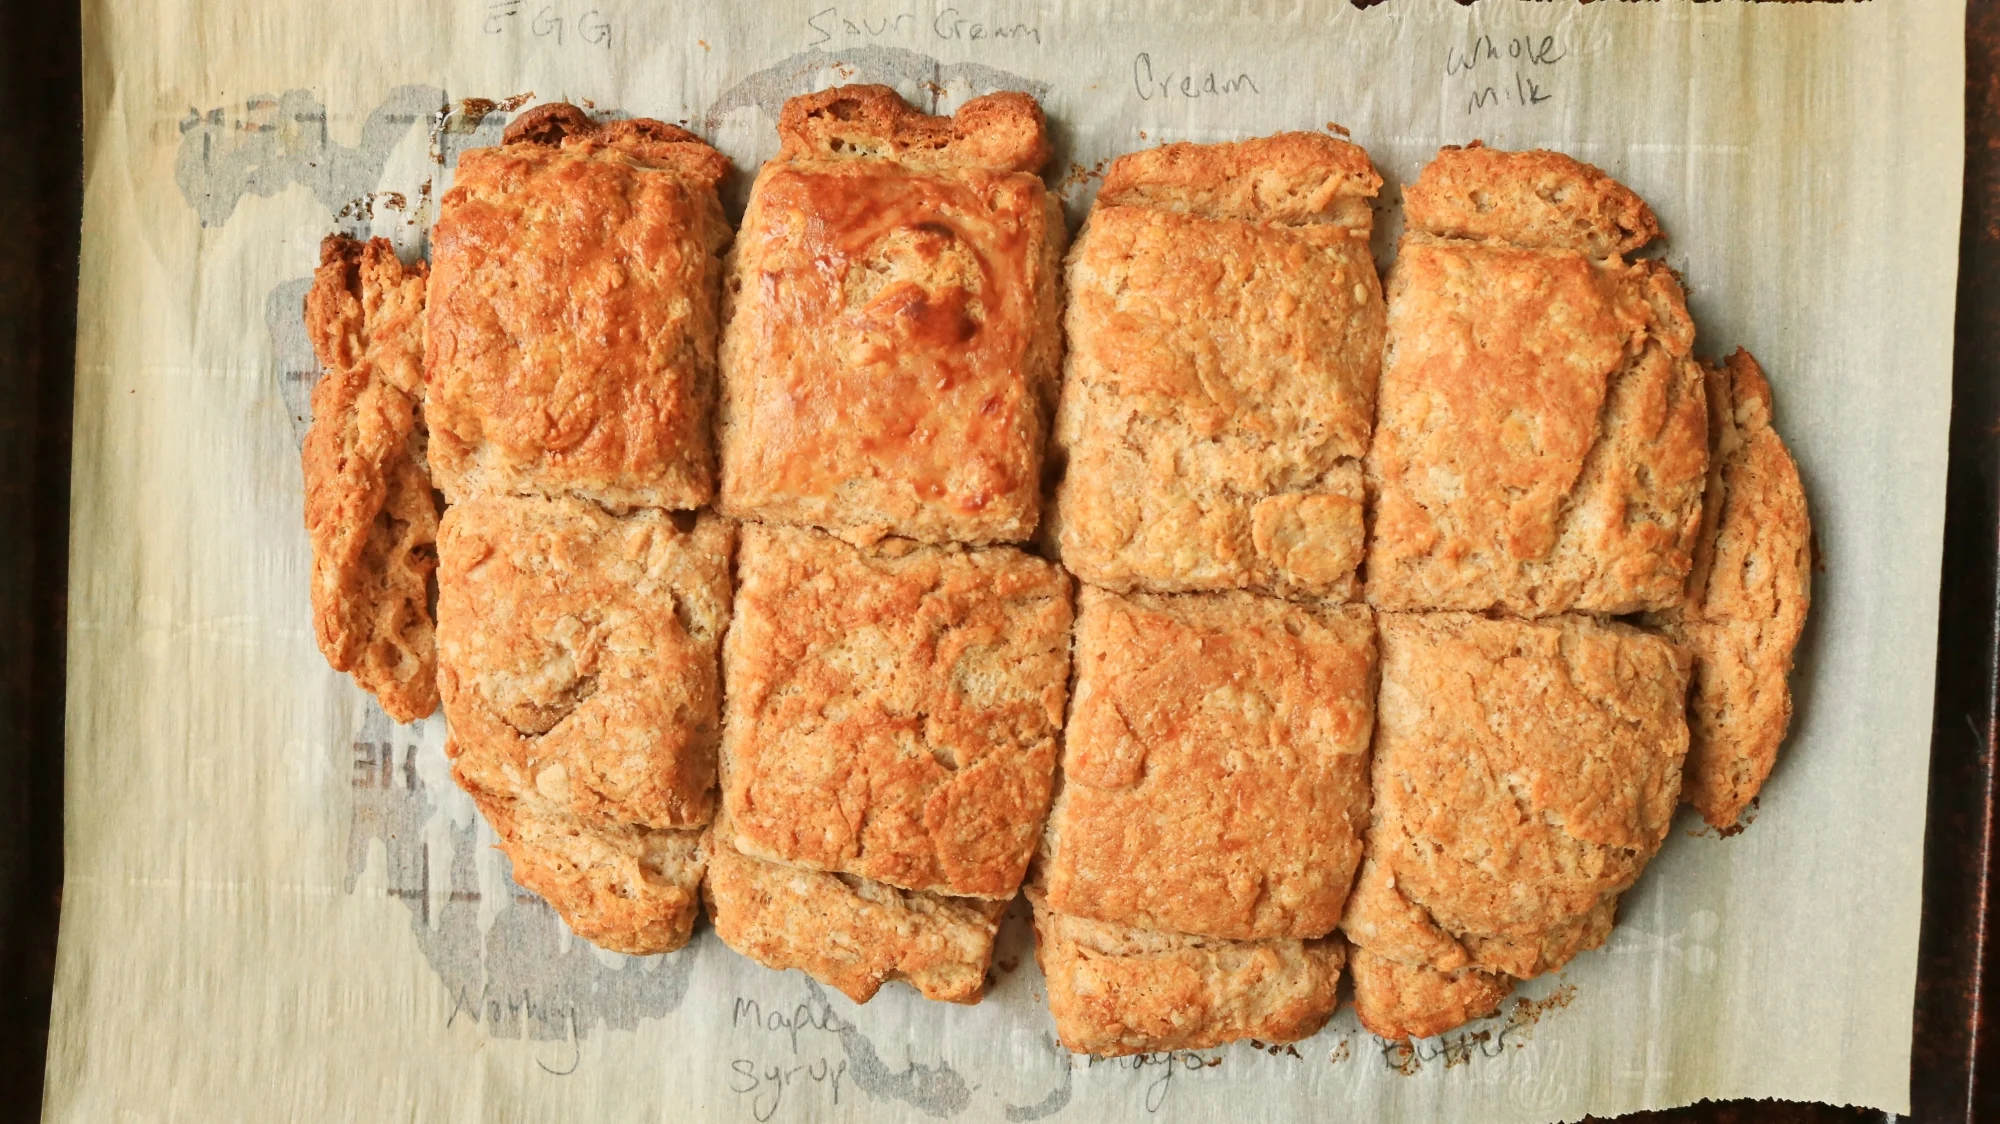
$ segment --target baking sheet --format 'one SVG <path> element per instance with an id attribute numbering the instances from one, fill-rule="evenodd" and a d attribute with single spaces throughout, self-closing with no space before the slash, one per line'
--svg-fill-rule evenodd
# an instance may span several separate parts
<path id="1" fill-rule="evenodd" d="M 775 3 L 744 10 L 603 0 L 437 0 L 253 7 L 206 1 L 85 5 L 86 190 L 73 471 L 65 898 L 45 1111 L 49 1120 L 923 1119 L 1282 1118 L 1557 1120 L 1720 1097 L 1775 1096 L 1904 1109 L 1907 1100 L 1961 168 L 1961 5 L 1564 4 L 1198 5 Z M 689 123 L 750 171 L 775 149 L 774 112 L 785 96 L 841 81 L 883 81 L 940 110 L 990 88 L 1028 89 L 1048 108 L 1071 221 L 1081 218 L 1102 160 L 1151 143 L 1341 125 L 1372 152 L 1394 193 L 1442 142 L 1557 147 L 1599 164 L 1646 195 L 1662 218 L 1708 353 L 1748 346 L 1772 374 L 1781 428 L 1801 461 L 1824 563 L 1798 671 L 1795 733 L 1749 830 L 1724 839 L 1687 816 L 1624 907 L 1609 946 L 1522 990 L 1502 1016 L 1399 1051 L 1360 1031 L 1349 1010 L 1296 1048 L 1235 1047 L 1092 1063 L 1057 1049 L 1021 919 L 1003 930 L 997 988 L 974 1009 L 929 1005 L 894 985 L 868 1006 L 737 958 L 705 932 L 682 953 L 636 960 L 591 949 L 509 881 L 504 860 L 445 769 L 441 719 L 397 728 L 317 656 L 310 631 L 297 453 L 313 366 L 297 313 L 322 233 L 383 234 L 416 255 L 458 151 L 496 141 L 506 113 L 463 100 L 526 94 Z"/>

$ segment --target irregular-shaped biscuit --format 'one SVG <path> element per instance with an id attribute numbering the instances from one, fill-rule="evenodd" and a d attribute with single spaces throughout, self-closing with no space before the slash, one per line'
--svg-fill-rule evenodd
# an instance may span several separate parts
<path id="1" fill-rule="evenodd" d="M 1373 771 L 1374 809 L 1365 862 L 1340 927 L 1357 947 L 1397 962 L 1450 974 L 1470 967 L 1523 979 L 1561 967 L 1576 952 L 1600 945 L 1611 928 L 1617 897 L 1631 886 L 1669 831 L 1688 742 L 1684 706 L 1689 658 L 1668 640 L 1623 624 L 1576 615 L 1525 622 L 1446 613 L 1377 616 L 1381 663 Z M 1450 1021 L 1413 1010 L 1411 996 L 1429 993 L 1403 980 L 1404 997 L 1372 996 L 1361 1009 L 1394 1010 L 1396 1026 Z M 1373 986 L 1357 972 L 1357 990 Z"/>
<path id="2" fill-rule="evenodd" d="M 692 509 L 710 501 L 715 487 L 711 431 L 722 251 L 731 236 L 715 187 L 729 166 L 726 158 L 684 130 L 645 119 L 596 125 L 571 106 L 553 104 L 530 112 L 509 128 L 506 145 L 465 152 L 432 233 L 434 273 L 428 314 L 430 463 L 440 487 L 453 504 L 480 492 L 584 497 L 611 508 Z"/>
<path id="3" fill-rule="evenodd" d="M 721 407 L 722 511 L 739 517 L 820 526 L 862 543 L 889 534 L 931 542 L 985 543 L 1028 539 L 1038 524 L 1041 458 L 1059 370 L 1058 263 L 1065 232 L 1058 203 L 1035 174 L 1048 154 L 1040 109 L 1026 94 L 1004 93 L 973 99 L 948 120 L 919 114 L 884 86 L 853 86 L 790 100 L 780 116 L 781 153 L 758 173 L 737 241 L 725 298 Z"/>
<path id="4" fill-rule="evenodd" d="M 1232 144 L 1167 146 L 1114 161 L 1089 222 L 1069 256 L 1068 355 L 1054 442 L 1068 463 L 1051 513 L 1063 562 L 1086 581 L 1120 590 L 1180 591 L 1246 588 L 1289 596 L 1353 598 L 1364 541 L 1360 458 L 1369 444 L 1383 337 L 1383 300 L 1369 245 L 1370 207 L 1381 181 L 1361 148 L 1325 135 L 1294 133 Z"/>
<path id="5" fill-rule="evenodd" d="M 724 820 L 712 830 L 708 870 L 702 891 L 717 934 L 728 947 L 775 970 L 797 968 L 859 1002 L 868 1002 L 886 980 L 905 979 L 928 999 L 974 1003 L 982 997 L 999 922 L 1009 903 L 998 900 L 952 897 L 904 890 L 853 876 L 814 871 L 752 858 L 736 850 Z"/>
<path id="6" fill-rule="evenodd" d="M 324 373 L 312 392 L 313 421 L 304 443 L 305 522 L 313 548 L 312 601 L 315 633 L 321 651 L 336 670 L 349 672 L 400 723 L 433 714 L 438 704 L 435 639 L 429 592 L 437 554 L 438 511 L 426 465 L 423 409 L 425 265 L 403 266 L 385 238 L 362 243 L 336 234 L 322 241 L 320 263 L 305 302 L 305 323 Z"/>
<path id="7" fill-rule="evenodd" d="M 897 538 L 862 548 L 813 530 L 746 524 L 743 529 L 735 614 L 725 645 L 726 713 L 722 752 L 724 797 L 739 850 L 756 857 L 954 896 L 1012 898 L 1046 816 L 1067 686 L 1071 613 L 1069 579 L 1057 567 L 1012 548 L 927 547 Z"/>
<path id="8" fill-rule="evenodd" d="M 1454 155 L 1449 149 L 1408 191 L 1414 202 L 1389 284 L 1387 345 L 1375 439 L 1366 462 L 1373 503 L 1366 597 L 1380 608 L 1490 610 L 1537 616 L 1573 610 L 1622 613 L 1677 605 L 1692 561 L 1706 467 L 1705 408 L 1700 370 L 1689 354 L 1694 332 L 1679 285 L 1664 264 L 1623 259 L 1608 252 L 1653 227 L 1626 214 L 1626 205 L 1644 207 L 1593 169 L 1552 153 Z M 1553 166 L 1580 182 L 1561 197 L 1565 206 L 1586 200 L 1586 182 L 1614 201 L 1584 206 L 1584 213 L 1610 212 L 1609 229 L 1563 227 L 1542 195 Z M 1572 247 L 1580 239 L 1608 256 Z"/>
<path id="9" fill-rule="evenodd" d="M 1107 1056 L 1180 1049 L 1203 1049 L 1246 1038 L 1275 1042 L 1298 1041 L 1317 1032 L 1337 1006 L 1337 985 L 1346 950 L 1340 938 L 1240 941 L 1134 929 L 1055 913 L 1038 905 L 1034 912 L 1038 960 L 1045 978 L 1060 1041 L 1069 1050 Z"/>
<path id="10" fill-rule="evenodd" d="M 1702 533 L 1684 606 L 1654 615 L 1650 621 L 1690 651 L 1694 662 L 1688 705 L 1691 741 L 1681 795 L 1717 827 L 1733 826 L 1770 773 L 1792 713 L 1787 680 L 1810 601 L 1811 531 L 1799 470 L 1771 424 L 1771 389 L 1754 359 L 1740 348 L 1721 366 L 1706 366 L 1711 454 Z"/>
<path id="11" fill-rule="evenodd" d="M 1350 951 L 1349 970 L 1354 981 L 1357 1015 L 1365 1029 L 1386 1039 L 1425 1038 L 1448 1031 L 1475 1019 L 1492 1016 L 1515 985 L 1512 977 L 1473 968 L 1444 972 L 1383 957 L 1357 946 Z"/>
<path id="12" fill-rule="evenodd" d="M 1521 246 L 1575 249 L 1600 258 L 1629 254 L 1660 238 L 1661 231 L 1648 205 L 1635 193 L 1595 167 L 1561 153 L 1541 150 L 1513 152 L 1490 149 L 1476 142 L 1466 147 L 1446 146 L 1403 193 L 1407 228 L 1443 237 L 1498 240 Z"/>
<path id="13" fill-rule="evenodd" d="M 672 951 L 688 943 L 699 904 L 699 890 L 706 864 L 702 829 L 659 829 L 583 818 L 563 811 L 533 792 L 497 792 L 481 787 L 480 779 L 460 767 L 453 772 L 500 838 L 516 883 L 546 899 L 576 934 L 604 948 L 637 956 Z"/>
<path id="14" fill-rule="evenodd" d="M 439 614 L 440 681 L 458 775 L 487 792 L 517 798 L 533 793 L 550 806 L 594 823 L 662 828 L 703 826 L 713 814 L 720 699 L 718 649 L 729 614 L 731 524 L 712 515 L 674 517 L 652 509 L 616 517 L 584 501 L 484 496 L 448 508 L 440 537 Z"/>
<path id="15" fill-rule="evenodd" d="M 1122 596 L 1086 586 L 1080 593 L 1075 641 L 1075 685 L 1065 741 L 1061 788 L 1051 813 L 1040 870 L 1050 910 L 1148 929 L 1239 939 L 1322 937 L 1337 925 L 1358 865 L 1370 801 L 1367 751 L 1374 721 L 1375 655 L 1372 616 L 1364 606 L 1315 608 L 1245 593 Z"/>

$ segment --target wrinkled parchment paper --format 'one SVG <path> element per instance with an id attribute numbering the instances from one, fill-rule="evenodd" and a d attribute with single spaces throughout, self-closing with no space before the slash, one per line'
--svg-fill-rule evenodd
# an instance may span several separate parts
<path id="1" fill-rule="evenodd" d="M 1241 1119 L 1542 1121 L 1748 1095 L 1905 1107 L 1919 900 L 1961 165 L 1962 9 L 1957 3 L 1831 5 L 1479 3 L 1131 3 L 835 0 L 729 5 L 602 0 L 353 0 L 312 4 L 85 3 L 87 185 L 75 420 L 68 712 L 66 893 L 45 1115 L 58 1121 L 962 1120 Z M 1072 223 L 1084 213 L 1102 160 L 1164 139 L 1216 140 L 1339 123 L 1370 150 L 1388 178 L 1380 252 L 1390 254 L 1397 193 L 1441 142 L 1556 147 L 1603 166 L 1653 202 L 1711 355 L 1747 345 L 1773 376 L 1780 427 L 1801 460 L 1824 560 L 1798 671 L 1795 733 L 1749 829 L 1724 839 L 1688 815 L 1625 905 L 1609 946 L 1522 990 L 1503 1015 L 1399 1053 L 1359 1030 L 1349 1010 L 1297 1048 L 1234 1047 L 1093 1064 L 1056 1048 L 1024 924 L 1008 920 L 993 995 L 973 1009 L 926 1004 L 898 984 L 867 1006 L 737 958 L 705 931 L 679 954 L 634 960 L 593 950 L 509 880 L 506 863 L 446 772 L 441 718 L 399 729 L 318 657 L 309 623 L 298 453 L 314 366 L 298 317 L 319 238 L 330 229 L 387 236 L 418 255 L 459 151 L 496 142 L 507 114 L 464 99 L 571 98 L 607 111 L 687 121 L 737 161 L 736 206 L 787 96 L 841 81 L 881 81 L 940 109 L 994 87 L 1029 89 L 1047 106 Z"/>

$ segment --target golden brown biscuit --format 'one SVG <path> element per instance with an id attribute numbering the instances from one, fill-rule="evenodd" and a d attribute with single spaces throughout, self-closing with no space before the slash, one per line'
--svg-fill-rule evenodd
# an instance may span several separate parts
<path id="1" fill-rule="evenodd" d="M 1114 161 L 1092 217 L 1069 257 L 1068 355 L 1054 441 L 1067 463 L 1053 506 L 1054 536 L 1065 564 L 1086 581 L 1119 590 L 1180 591 L 1244 588 L 1298 597 L 1352 599 L 1364 540 L 1361 458 L 1369 443 L 1383 336 L 1383 298 L 1369 247 L 1372 201 L 1381 182 L 1362 149 L 1329 136 L 1295 133 L 1234 144 L 1169 146 Z"/>
<path id="2" fill-rule="evenodd" d="M 1683 704 L 1689 672 L 1688 657 L 1669 641 L 1626 625 L 1583 616 L 1517 621 L 1444 613 L 1377 616 L 1382 667 L 1373 766 L 1374 808 L 1365 861 L 1340 928 L 1357 947 L 1401 963 L 1451 974 L 1470 967 L 1523 979 L 1562 967 L 1576 952 L 1601 945 L 1610 928 L 1617 901 L 1665 839 L 1676 803 L 1688 737 Z M 1409 996 L 1428 993 L 1403 980 L 1404 998 L 1377 995 L 1365 1000 L 1398 1019 L 1424 1021 Z M 1357 990 L 1372 985 L 1357 973 Z"/>
<path id="3" fill-rule="evenodd" d="M 1770 773 L 1792 713 L 1787 680 L 1810 601 L 1811 528 L 1798 468 L 1771 424 L 1771 389 L 1754 359 L 1741 348 L 1722 365 L 1706 365 L 1711 453 L 1702 532 L 1684 606 L 1654 615 L 1651 622 L 1690 651 L 1694 662 L 1688 706 L 1692 740 L 1683 777 L 1682 797 L 1716 827 L 1733 826 Z"/>
<path id="4" fill-rule="evenodd" d="M 820 526 L 862 543 L 889 534 L 931 542 L 987 543 L 1028 539 L 1039 517 L 1040 465 L 1059 364 L 1058 261 L 1065 232 L 1058 203 L 1034 173 L 1048 154 L 1040 110 L 1026 94 L 996 94 L 972 100 L 949 121 L 916 113 L 885 87 L 855 85 L 791 100 L 781 116 L 782 151 L 759 172 L 734 250 L 725 300 L 720 432 L 723 512 L 745 518 Z"/>
<path id="5" fill-rule="evenodd" d="M 859 1002 L 868 1002 L 886 980 L 905 979 L 928 999 L 971 1004 L 980 999 L 1005 901 L 954 897 L 903 890 L 850 875 L 813 871 L 752 858 L 734 849 L 724 820 L 718 822 L 709 841 L 710 857 L 703 894 L 718 937 L 732 949 L 775 970 L 797 968 Z"/>
<path id="6" fill-rule="evenodd" d="M 731 235 L 715 189 L 728 160 L 686 131 L 645 119 L 595 126 L 571 106 L 544 106 L 517 121 L 506 144 L 464 153 L 432 234 L 434 271 L 429 308 L 428 409 L 431 469 L 450 503 L 481 493 L 582 497 L 612 508 L 693 509 L 713 498 L 714 474 L 710 429 L 722 250 Z"/>
<path id="7" fill-rule="evenodd" d="M 1355 946 L 1349 956 L 1349 970 L 1354 983 L 1357 1016 L 1365 1029 L 1386 1039 L 1425 1038 L 1451 1030 L 1470 1021 L 1493 1015 L 1514 986 L 1513 977 L 1472 968 L 1449 972 L 1399 962 Z"/>
<path id="8" fill-rule="evenodd" d="M 517 883 L 547 900 L 576 934 L 608 950 L 638 955 L 675 951 L 689 941 L 706 862 L 702 829 L 659 829 L 587 819 L 563 811 L 532 791 L 495 792 L 481 787 L 479 779 L 460 768 L 453 771 L 500 839 Z"/>
<path id="9" fill-rule="evenodd" d="M 1413 200 L 1484 199 L 1490 208 L 1476 225 L 1442 204 L 1414 206 L 1389 283 L 1388 332 L 1375 439 L 1366 461 L 1374 509 L 1367 563 L 1368 599 L 1379 608 L 1489 610 L 1536 616 L 1574 610 L 1621 613 L 1676 605 L 1692 561 L 1706 467 L 1705 410 L 1700 370 L 1689 354 L 1694 332 L 1680 287 L 1664 265 L 1569 249 L 1545 229 L 1552 221 L 1523 199 L 1541 200 L 1540 161 L 1511 161 L 1482 148 L 1475 163 L 1447 153 L 1408 191 Z M 1447 213 L 1435 230 L 1424 225 L 1431 210 Z M 1483 241 L 1446 235 L 1476 233 Z"/>
<path id="10" fill-rule="evenodd" d="M 595 824 L 626 824 L 654 828 L 702 826 L 713 814 L 720 699 L 718 648 L 729 614 L 732 525 L 713 515 L 673 517 L 651 509 L 618 517 L 584 501 L 484 496 L 448 508 L 440 535 L 439 610 L 440 681 L 458 776 L 490 793 L 520 798 L 532 792 L 550 806 Z"/>
<path id="11" fill-rule="evenodd" d="M 1070 581 L 1056 566 L 1011 548 L 924 547 L 898 538 L 863 549 L 814 530 L 744 525 L 735 613 L 724 649 L 727 704 L 722 755 L 724 796 L 739 850 L 756 857 L 954 896 L 1010 899 L 1018 887 L 1047 811 L 1069 663 Z"/>
<path id="12" fill-rule="evenodd" d="M 1250 1037 L 1271 1042 L 1293 1042 L 1317 1033 L 1337 1006 L 1337 984 L 1346 949 L 1341 939 L 1240 941 L 1143 930 L 1062 915 L 1038 906 L 1034 911 L 1037 951 L 1060 1041 L 1072 1051 L 1111 1056 L 1156 1051 L 1207 1048 Z"/>
<path id="13" fill-rule="evenodd" d="M 362 243 L 336 234 L 322 241 L 320 263 L 305 302 L 305 323 L 324 373 L 312 392 L 313 421 L 304 443 L 305 521 L 313 549 L 312 605 L 315 633 L 320 649 L 334 669 L 349 672 L 400 723 L 433 714 L 438 704 L 434 626 L 428 592 L 436 564 L 437 506 L 426 467 L 423 404 L 425 265 L 403 266 L 385 238 Z"/>
<path id="14" fill-rule="evenodd" d="M 1238 939 L 1320 937 L 1336 927 L 1358 864 L 1369 808 L 1368 750 L 1375 692 L 1374 628 L 1363 606 L 1315 608 L 1245 593 L 1122 596 L 1086 586 L 1080 593 L 1075 642 L 1075 689 L 1065 737 L 1061 789 L 1051 814 L 1040 875 L 1051 910 L 1142 928 Z"/>
<path id="15" fill-rule="evenodd" d="M 1657 239 L 1662 233 L 1648 205 L 1635 193 L 1595 167 L 1561 153 L 1541 150 L 1513 152 L 1493 150 L 1476 142 L 1466 147 L 1445 146 L 1403 195 L 1407 228 L 1450 238 L 1493 239 L 1517 245 L 1578 250 L 1599 258 L 1630 254 Z"/>

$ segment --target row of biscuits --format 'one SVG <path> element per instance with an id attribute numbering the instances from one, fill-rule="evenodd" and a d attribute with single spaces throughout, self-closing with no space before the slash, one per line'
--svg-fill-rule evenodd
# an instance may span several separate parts
<path id="1" fill-rule="evenodd" d="M 1319 134 L 1155 149 L 1115 161 L 1059 285 L 1061 214 L 1036 175 L 1048 155 L 1040 109 L 1020 94 L 975 98 L 950 119 L 922 116 L 878 86 L 794 98 L 725 264 L 716 154 L 683 130 L 545 106 L 516 119 L 501 147 L 467 153 L 434 232 L 433 272 L 401 266 L 385 243 L 329 239 L 306 315 L 324 367 L 305 459 L 320 647 L 403 721 L 445 704 L 455 768 L 528 885 L 589 940 L 626 952 L 666 951 L 688 939 L 699 885 L 721 939 L 767 965 L 801 968 L 859 1000 L 898 977 L 935 999 L 978 999 L 1001 913 L 1026 879 L 1052 1011 L 1069 1047 L 1104 1054 L 1307 1036 L 1332 1012 L 1347 950 L 1363 1023 L 1390 1037 L 1432 1033 L 1493 1010 L 1511 985 L 1599 944 L 1684 792 L 1716 824 L 1733 823 L 1767 774 L 1790 713 L 1784 681 L 1805 609 L 1806 521 L 1796 470 L 1769 426 L 1769 391 L 1747 355 L 1704 369 L 1672 274 L 1624 256 L 1658 235 L 1644 203 L 1598 171 L 1555 154 L 1447 148 L 1406 194 L 1408 225 L 1386 303 L 1367 245 L 1380 179 L 1359 147 Z"/>

